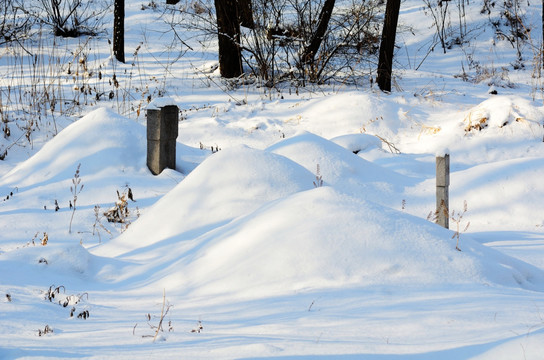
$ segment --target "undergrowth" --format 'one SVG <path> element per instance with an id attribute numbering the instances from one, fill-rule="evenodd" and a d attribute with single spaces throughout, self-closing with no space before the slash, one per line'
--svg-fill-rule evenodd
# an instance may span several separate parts
<path id="1" fill-rule="evenodd" d="M 466 224 L 463 230 L 461 230 L 461 225 L 463 218 L 468 209 L 467 203 L 465 199 L 462 211 L 458 211 L 452 210 L 450 213 L 448 208 L 444 205 L 444 201 L 442 201 L 440 208 L 436 210 L 429 213 L 426 220 L 432 221 L 436 223 L 438 219 L 440 213 L 449 218 L 456 226 L 454 233 L 450 239 L 456 239 L 456 250 L 462 251 L 459 246 L 460 238 L 461 234 L 467 231 L 470 225 L 470 221 L 466 223 Z"/>
<path id="2" fill-rule="evenodd" d="M 162 303 L 161 312 L 160 316 L 153 316 L 149 313 L 145 315 L 147 325 L 148 325 L 152 333 L 148 334 L 141 335 L 142 338 L 152 337 L 154 342 L 156 341 L 159 334 L 165 331 L 165 319 L 169 312 L 172 306 L 166 299 L 165 290 L 163 290 L 163 298 Z M 167 332 L 171 332 L 174 331 L 171 320 L 170 319 L 166 325 Z M 136 323 L 133 328 L 133 335 L 136 335 L 136 329 L 139 324 Z M 157 319 L 156 323 L 152 322 Z"/>
<path id="3" fill-rule="evenodd" d="M 51 285 L 47 291 L 43 291 L 44 299 L 52 303 L 54 302 L 63 307 L 64 308 L 70 307 L 69 316 L 72 317 L 76 317 L 79 319 L 86 319 L 90 316 L 90 312 L 85 305 L 82 310 L 81 307 L 78 311 L 75 305 L 79 305 L 86 297 L 87 301 L 89 297 L 88 293 L 66 295 L 66 288 L 61 285 L 59 286 Z"/>

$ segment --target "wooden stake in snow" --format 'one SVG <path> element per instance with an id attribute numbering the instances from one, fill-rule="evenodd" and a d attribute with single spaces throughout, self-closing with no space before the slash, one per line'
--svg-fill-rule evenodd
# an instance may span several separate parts
<path id="1" fill-rule="evenodd" d="M 166 168 L 176 169 L 176 141 L 178 134 L 178 118 L 179 110 L 176 105 L 168 105 L 158 108 L 147 108 L 147 166 L 154 175 L 158 175 Z"/>
<path id="2" fill-rule="evenodd" d="M 450 157 L 448 153 L 443 156 L 436 156 L 436 223 L 446 228 L 449 228 L 449 199 L 450 165 Z"/>

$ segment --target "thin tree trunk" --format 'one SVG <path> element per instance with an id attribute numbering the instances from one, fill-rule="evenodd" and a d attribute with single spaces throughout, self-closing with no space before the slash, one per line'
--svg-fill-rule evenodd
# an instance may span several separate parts
<path id="1" fill-rule="evenodd" d="M 124 9 L 125 5 L 125 0 L 114 0 L 114 17 L 113 40 L 113 53 L 116 59 L 121 62 L 125 64 L 124 43 L 124 21 L 125 13 Z"/>
<path id="2" fill-rule="evenodd" d="M 379 59 L 377 73 L 377 82 L 380 90 L 390 92 L 391 90 L 392 67 L 394 51 L 396 32 L 401 0 L 387 0 L 386 9 L 379 54 Z"/>
<path id="3" fill-rule="evenodd" d="M 234 0 L 215 0 L 215 4 L 217 19 L 219 54 L 219 65 L 221 76 L 227 78 L 239 77 L 242 73 L 242 63 L 240 47 L 240 27 L 237 8 L 237 2 Z"/>
<path id="4" fill-rule="evenodd" d="M 328 27 L 329 23 L 335 3 L 335 0 L 326 0 L 322 8 L 319 18 L 319 22 L 316 30 L 314 33 L 310 42 L 305 48 L 302 57 L 302 61 L 306 64 L 312 64 L 319 49 Z"/>

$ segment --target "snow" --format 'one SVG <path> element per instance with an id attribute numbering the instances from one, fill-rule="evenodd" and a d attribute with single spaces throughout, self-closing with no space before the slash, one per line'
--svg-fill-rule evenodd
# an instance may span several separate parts
<path id="1" fill-rule="evenodd" d="M 347 85 L 275 93 L 252 85 L 228 89 L 219 77 L 213 48 L 190 52 L 174 64 L 161 47 L 163 32 L 149 32 L 152 40 L 143 45 L 138 65 L 146 68 L 144 78 L 168 82 L 167 96 L 153 92 L 153 99 L 127 112 L 119 100 L 86 106 L 83 115 L 52 119 L 59 132 L 52 135 L 50 122 L 34 130 L 32 146 L 12 146 L 0 166 L 0 359 L 46 358 L 125 359 L 170 358 L 243 359 L 541 359 L 544 352 L 544 114 L 541 97 L 533 100 L 531 70 L 527 69 L 473 83 L 458 79 L 463 53 L 458 48 L 443 56 L 440 49 L 425 56 L 420 49 L 433 35 L 418 3 L 411 0 L 402 5 L 401 24 L 413 24 L 416 36 L 400 33 L 397 86 L 391 94 Z M 176 145 L 176 169 L 166 169 L 156 177 L 147 168 L 145 110 L 169 105 L 180 106 L 179 134 Z M 450 153 L 450 229 L 441 228 L 428 219 L 435 209 L 435 157 Z M 143 28 L 166 29 L 155 13 L 130 0 L 127 4 L 128 46 L 139 46 L 139 33 Z M 136 65 L 107 62 L 109 48 L 106 39 L 95 55 L 103 66 L 115 67 L 126 76 Z M 128 209 L 124 223 L 109 223 L 103 213 L 117 203 Z M 496 61 L 503 63 L 511 50 L 501 45 L 496 50 Z M 482 53 L 488 55 L 489 40 L 475 39 Z M 469 17 L 475 19 L 479 4 L 470 6 Z M 10 139 L 3 137 L 0 143 L 5 148 Z M 156 331 L 163 313 L 162 331 Z"/>
<path id="2" fill-rule="evenodd" d="M 163 107 L 169 106 L 173 106 L 177 105 L 176 101 L 172 98 L 168 97 L 160 97 L 152 100 L 146 107 L 146 109 L 159 109 Z"/>

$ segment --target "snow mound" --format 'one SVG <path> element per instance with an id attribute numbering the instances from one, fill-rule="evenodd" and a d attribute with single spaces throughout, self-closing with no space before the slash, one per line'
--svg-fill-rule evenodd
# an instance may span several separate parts
<path id="1" fill-rule="evenodd" d="M 249 213 L 267 202 L 282 198 L 293 193 L 311 188 L 314 176 L 303 168 L 282 156 L 241 146 L 223 150 L 206 159 L 179 184 L 160 200 L 121 236 L 96 251 L 113 257 L 128 251 L 147 246 L 175 236 L 177 240 L 191 239 L 202 233 L 242 215 Z M 139 238 L 136 243 L 133 238 Z"/>
<path id="2" fill-rule="evenodd" d="M 58 178 L 63 179 L 72 177 L 77 166 L 80 162 L 85 172 L 95 174 L 112 167 L 122 168 L 131 167 L 138 167 L 145 163 L 146 149 L 145 151 L 146 137 L 145 127 L 131 120 L 121 116 L 105 108 L 100 108 L 92 112 L 66 128 L 45 145 L 42 149 L 31 158 L 17 166 L 0 180 L 0 186 L 5 185 L 24 187 L 35 185 Z"/>
<path id="3" fill-rule="evenodd" d="M 300 164 L 310 171 L 317 175 L 317 166 L 325 184 L 341 189 L 349 193 L 366 193 L 369 197 L 376 193 L 377 189 L 384 192 L 390 192 L 395 189 L 399 190 L 402 185 L 411 182 L 409 178 L 363 159 L 352 152 L 343 147 L 316 135 L 310 133 L 306 133 L 284 140 L 268 148 L 267 150 L 284 156 Z"/>
<path id="4" fill-rule="evenodd" d="M 385 138 L 390 139 L 394 137 L 398 130 L 405 126 L 402 121 L 402 107 L 389 97 L 358 91 L 351 91 L 343 93 L 312 100 L 307 103 L 301 114 L 301 118 L 308 121 L 306 129 L 323 136 L 333 137 L 356 133 L 363 131 L 379 135 Z"/>
<path id="5" fill-rule="evenodd" d="M 456 251 L 450 232 L 424 220 L 369 202 L 339 193 L 329 186 L 298 193 L 269 204 L 198 239 L 198 246 L 184 254 L 179 254 L 181 258 L 155 274 L 152 281 L 157 287 L 176 288 L 191 292 L 196 296 L 234 296 L 244 298 L 264 297 L 330 288 L 344 288 L 359 286 L 418 286 L 467 283 L 489 284 L 543 289 L 543 271 L 522 262 L 509 258 L 466 238 L 462 239 L 463 252 Z"/>
<path id="6" fill-rule="evenodd" d="M 544 114 L 527 100 L 514 96 L 495 96 L 486 100 L 469 110 L 464 120 L 465 131 L 479 131 L 488 127 L 496 129 L 508 129 L 512 132 L 518 132 L 529 133 L 532 137 L 534 133 L 540 126 L 544 118 Z"/>
<path id="7" fill-rule="evenodd" d="M 472 167 L 462 171 L 454 172 L 451 176 L 451 194 L 453 198 L 466 200 L 469 207 L 471 224 L 481 230 L 496 231 L 500 229 L 508 229 L 514 217 L 519 227 L 523 226 L 530 231 L 543 225 L 543 220 L 541 215 L 544 211 L 544 184 L 541 180 L 544 176 L 544 159 L 531 157 L 493 162 Z M 452 208 L 461 208 L 460 204 L 452 204 Z"/>
<path id="8" fill-rule="evenodd" d="M 64 279 L 78 278 L 88 279 L 92 278 L 94 273 L 93 262 L 94 256 L 79 244 L 49 244 L 45 246 L 38 245 L 25 247 L 7 252 L 2 254 L 2 260 L 0 263 L 0 270 L 5 274 L 11 274 L 5 280 L 4 284 L 16 285 L 22 283 L 39 283 L 46 279 L 53 283 L 61 274 Z"/>
<path id="9" fill-rule="evenodd" d="M 94 255 L 113 257 L 132 265 L 114 269 L 116 276 L 103 271 L 104 280 L 130 283 L 136 281 L 158 291 L 163 288 L 196 296 L 229 296 L 249 298 L 281 295 L 299 291 L 360 286 L 413 286 L 451 284 L 488 284 L 544 290 L 544 273 L 539 269 L 486 248 L 463 234 L 460 245 L 462 252 L 456 250 L 452 232 L 427 221 L 367 200 L 371 196 L 357 188 L 367 183 L 382 182 L 394 185 L 405 177 L 364 160 L 338 145 L 312 134 L 303 134 L 275 145 L 264 151 L 241 146 L 221 151 L 209 157 L 120 236 L 93 250 Z M 332 186 L 314 188 L 315 175 L 306 169 L 317 163 L 323 164 L 323 179 Z M 384 196 L 384 192 L 375 191 L 378 198 Z M 344 190 L 351 185 L 352 191 Z"/>

